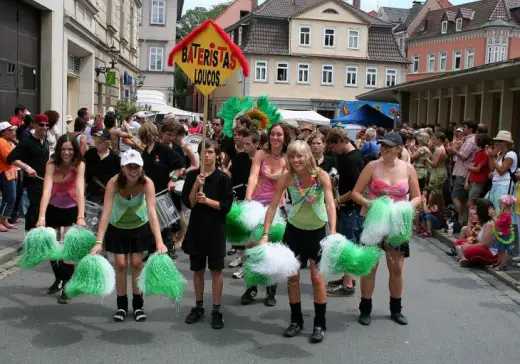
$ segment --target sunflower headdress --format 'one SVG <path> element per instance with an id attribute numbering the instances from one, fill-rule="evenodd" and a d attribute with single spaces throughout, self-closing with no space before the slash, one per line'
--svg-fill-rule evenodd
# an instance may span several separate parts
<path id="1" fill-rule="evenodd" d="M 260 131 L 271 127 L 275 124 L 281 122 L 282 117 L 278 109 L 274 104 L 269 102 L 269 97 L 266 95 L 261 95 L 256 102 L 250 97 L 242 97 L 235 96 L 226 101 L 223 105 L 218 115 L 224 119 L 224 126 L 223 130 L 226 135 L 231 137 L 233 133 L 233 129 L 236 123 L 237 118 L 241 116 L 247 116 L 251 121 L 253 129 Z"/>

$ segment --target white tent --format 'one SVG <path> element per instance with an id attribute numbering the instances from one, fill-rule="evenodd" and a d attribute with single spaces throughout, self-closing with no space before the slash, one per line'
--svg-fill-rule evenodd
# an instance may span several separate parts
<path id="1" fill-rule="evenodd" d="M 282 121 L 288 121 L 305 122 L 312 123 L 318 125 L 326 125 L 330 124 L 330 119 L 324 117 L 316 112 L 311 110 L 305 111 L 300 111 L 279 109 L 282 116 Z"/>
<path id="2" fill-rule="evenodd" d="M 176 108 L 166 105 L 161 105 L 151 109 L 153 110 L 151 111 L 155 111 L 160 114 L 173 114 L 177 116 L 192 116 L 193 113 Z"/>

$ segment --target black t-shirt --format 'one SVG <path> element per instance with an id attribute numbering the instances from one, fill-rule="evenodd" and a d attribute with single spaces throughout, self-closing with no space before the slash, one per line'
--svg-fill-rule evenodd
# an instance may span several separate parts
<path id="1" fill-rule="evenodd" d="M 247 152 L 240 152 L 233 158 L 230 170 L 231 174 L 231 181 L 238 200 L 244 200 L 248 181 L 251 168 L 252 164 L 252 160 Z M 242 184 L 244 186 L 234 188 Z"/>
<path id="2" fill-rule="evenodd" d="M 14 161 L 19 160 L 33 168 L 39 176 L 43 178 L 45 174 L 46 165 L 49 160 L 49 146 L 46 138 L 43 143 L 31 134 L 31 135 L 22 140 L 12 151 L 7 158 L 7 162 L 11 165 Z"/>
<path id="3" fill-rule="evenodd" d="M 336 154 L 336 164 L 339 175 L 338 187 L 339 195 L 341 196 L 347 193 L 353 189 L 364 167 L 364 155 L 357 149 L 345 154 Z M 360 209 L 360 206 L 356 205 L 352 200 L 348 200 L 343 204 L 342 209 L 345 210 Z"/>
<path id="4" fill-rule="evenodd" d="M 102 199 L 104 196 L 105 189 L 101 187 L 98 183 L 94 182 L 94 177 L 102 184 L 106 186 L 109 180 L 120 172 L 120 158 L 115 152 L 111 151 L 109 153 L 105 158 L 101 159 L 96 149 L 91 147 L 84 155 L 86 170 L 85 169 L 86 187 L 86 191 L 89 198 L 93 197 Z"/>
<path id="5" fill-rule="evenodd" d="M 330 172 L 336 165 L 336 161 L 334 157 L 326 155 L 324 155 L 324 158 L 321 164 L 318 165 L 318 168 L 319 167 L 325 171 L 325 172 L 330 173 Z"/>
<path id="6" fill-rule="evenodd" d="M 228 138 L 223 141 L 221 149 L 229 158 L 232 162 L 233 158 L 237 155 L 237 152 L 235 146 L 234 138 Z"/>
<path id="7" fill-rule="evenodd" d="M 167 145 L 162 143 L 156 143 L 153 149 L 149 154 L 147 150 L 143 152 L 142 156 L 144 163 L 144 173 L 154 182 L 156 193 L 158 193 L 166 189 L 170 179 L 170 172 L 185 167 L 184 158 Z"/>

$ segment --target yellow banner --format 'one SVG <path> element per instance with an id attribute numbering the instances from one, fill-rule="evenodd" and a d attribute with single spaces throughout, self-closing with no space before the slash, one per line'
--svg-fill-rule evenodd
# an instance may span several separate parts
<path id="1" fill-rule="evenodd" d="M 213 24 L 209 24 L 205 29 L 200 32 L 188 43 L 174 53 L 174 60 L 200 91 L 203 94 L 207 96 L 226 81 L 234 72 L 240 69 L 240 64 L 235 54 L 233 54 L 228 43 L 224 40 L 216 30 Z"/>

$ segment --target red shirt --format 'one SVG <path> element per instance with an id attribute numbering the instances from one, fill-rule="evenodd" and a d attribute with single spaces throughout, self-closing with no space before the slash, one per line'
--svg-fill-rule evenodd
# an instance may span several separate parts
<path id="1" fill-rule="evenodd" d="M 475 183 L 481 184 L 487 182 L 488 178 L 490 172 L 488 164 L 488 156 L 485 150 L 481 150 L 475 154 L 475 156 L 473 160 L 472 167 L 476 167 L 482 164 L 482 166 L 479 172 L 470 172 L 469 180 Z"/>
<path id="2" fill-rule="evenodd" d="M 14 126 L 21 127 L 23 124 L 23 119 L 21 119 L 17 116 L 13 116 L 9 119 L 9 123 Z"/>

